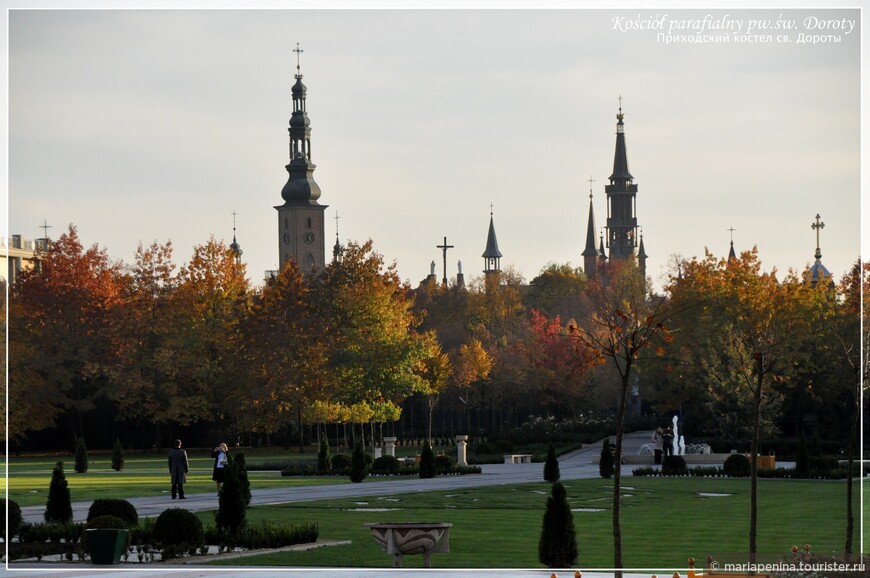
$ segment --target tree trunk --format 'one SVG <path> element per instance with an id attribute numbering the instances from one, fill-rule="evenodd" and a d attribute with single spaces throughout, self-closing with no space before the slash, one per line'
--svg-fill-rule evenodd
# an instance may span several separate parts
<path id="1" fill-rule="evenodd" d="M 860 398 L 856 398 L 853 407 L 853 414 L 851 422 L 848 450 L 846 501 L 846 538 L 844 550 L 846 561 L 850 561 L 852 557 L 853 547 L 854 522 L 853 507 L 853 496 L 854 458 L 859 418 Z M 860 396 L 860 382 L 857 392 Z M 863 470 L 860 475 L 863 477 Z"/>
<path id="2" fill-rule="evenodd" d="M 623 377 L 616 423 L 616 434 L 613 485 L 613 502 L 612 517 L 614 558 L 615 578 L 622 578 L 622 544 L 620 514 L 621 482 L 621 460 L 624 429 L 624 418 L 626 409 L 627 395 L 629 388 L 629 379 L 631 367 L 631 361 L 629 360 Z"/>
<path id="3" fill-rule="evenodd" d="M 751 487 L 750 508 L 749 549 L 749 560 L 750 564 L 754 564 L 756 560 L 757 544 L 757 461 L 760 433 L 760 408 L 762 397 L 761 395 L 764 375 L 760 366 L 757 381 L 754 393 L 753 414 L 753 425 L 750 458 Z"/>
<path id="4" fill-rule="evenodd" d="M 299 452 L 300 454 L 304 453 L 304 433 L 302 421 L 302 414 L 301 409 L 297 409 L 297 423 L 299 434 Z"/>

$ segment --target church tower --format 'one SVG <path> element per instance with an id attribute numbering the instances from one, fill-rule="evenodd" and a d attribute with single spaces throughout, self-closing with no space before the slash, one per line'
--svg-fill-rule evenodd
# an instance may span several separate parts
<path id="1" fill-rule="evenodd" d="M 487 281 L 494 280 L 497 284 L 500 274 L 500 261 L 502 254 L 499 250 L 495 231 L 492 210 L 485 251 L 482 256 L 485 262 L 484 274 Z"/>
<path id="2" fill-rule="evenodd" d="M 626 148 L 621 97 L 617 121 L 616 144 L 613 171 L 609 178 L 610 184 L 605 186 L 607 198 L 607 217 L 606 226 L 607 245 L 610 249 L 609 258 L 610 262 L 627 259 L 635 253 L 639 240 L 636 213 L 636 201 L 637 185 L 633 183 L 633 177 L 629 171 Z M 646 275 L 645 268 L 646 255 L 644 251 L 638 265 L 642 274 Z"/>
<path id="3" fill-rule="evenodd" d="M 310 123 L 306 109 L 306 88 L 302 81 L 303 76 L 300 71 L 299 56 L 302 51 L 297 42 L 297 67 L 296 82 L 292 88 L 293 111 L 289 122 L 290 162 L 286 167 L 289 177 L 281 193 L 285 204 L 274 207 L 278 212 L 279 262 L 282 269 L 287 260 L 294 259 L 302 272 L 306 273 L 325 267 L 325 238 L 324 213 L 327 206 L 317 203 L 322 191 L 312 177 L 316 166 L 312 161 L 310 134 Z"/>

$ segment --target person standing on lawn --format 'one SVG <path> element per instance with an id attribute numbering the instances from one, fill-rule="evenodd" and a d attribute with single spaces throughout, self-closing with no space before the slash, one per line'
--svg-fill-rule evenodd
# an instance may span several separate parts
<path id="1" fill-rule="evenodd" d="M 226 443 L 222 443 L 213 450 L 212 456 L 215 460 L 212 479 L 216 482 L 218 496 L 220 494 L 221 486 L 224 479 L 225 469 L 228 465 L 229 461 L 228 447 Z"/>
<path id="2" fill-rule="evenodd" d="M 186 499 L 184 495 L 183 485 L 186 481 L 186 475 L 189 471 L 189 463 L 186 451 L 182 449 L 182 443 L 180 439 L 175 439 L 174 448 L 168 453 L 168 464 L 171 477 L 171 498 L 176 500 L 176 496 L 181 499 Z"/>

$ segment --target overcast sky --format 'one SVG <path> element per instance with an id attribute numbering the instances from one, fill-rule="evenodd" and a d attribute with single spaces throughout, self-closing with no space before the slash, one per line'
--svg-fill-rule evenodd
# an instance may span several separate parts
<path id="1" fill-rule="evenodd" d="M 467 277 L 480 275 L 492 203 L 503 268 L 513 266 L 529 281 L 549 262 L 582 265 L 591 175 L 597 224 L 603 227 L 606 215 L 604 187 L 612 170 L 618 97 L 622 96 L 629 166 L 638 186 L 637 215 L 648 256 L 647 270 L 659 287 L 675 256 L 727 255 L 731 227 L 738 252 L 757 245 L 765 267 L 802 269 L 812 263 L 817 237 L 811 226 L 817 212 L 826 226 L 821 233 L 822 262 L 839 278 L 858 257 L 860 242 L 860 13 L 856 10 L 808 9 L 749 10 L 736 8 L 691 10 L 661 9 L 487 10 L 14 10 L 9 13 L 8 233 L 38 238 L 45 219 L 54 238 L 73 222 L 86 244 L 99 243 L 114 257 L 132 263 L 137 244 L 172 240 L 179 265 L 211 235 L 231 243 L 234 210 L 238 236 L 252 281 L 260 284 L 264 271 L 278 267 L 277 211 L 285 181 L 296 42 L 300 43 L 315 172 L 326 206 L 327 253 L 335 240 L 336 212 L 341 242 L 367 240 L 414 285 L 428 274 L 433 259 L 440 277 L 442 237 L 449 239 L 448 274 L 454 276 L 460 259 Z M 743 27 L 735 38 L 732 30 L 705 30 L 707 37 L 728 34 L 730 42 L 663 42 L 656 30 L 628 29 L 634 22 L 684 36 L 686 27 L 710 14 L 709 23 Z M 795 22 L 787 41 L 762 44 L 745 37 L 750 21 Z M 800 33 L 834 35 L 836 42 L 797 44 Z M 806 30 L 814 21 L 838 21 L 836 29 Z"/>

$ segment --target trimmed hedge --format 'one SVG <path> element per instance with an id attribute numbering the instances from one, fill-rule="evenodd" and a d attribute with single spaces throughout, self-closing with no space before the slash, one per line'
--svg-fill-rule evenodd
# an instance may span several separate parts
<path id="1" fill-rule="evenodd" d="M 669 455 L 664 457 L 663 463 L 661 469 L 662 476 L 684 476 L 688 475 L 688 469 L 684 458 L 679 455 Z"/>
<path id="2" fill-rule="evenodd" d="M 394 475 L 399 474 L 400 468 L 400 463 L 398 459 L 393 456 L 385 455 L 374 460 L 371 470 L 371 474 Z"/>
<path id="3" fill-rule="evenodd" d="M 751 465 L 749 460 L 744 454 L 732 454 L 724 461 L 723 469 L 725 474 L 730 477 L 749 477 L 751 474 Z"/>

